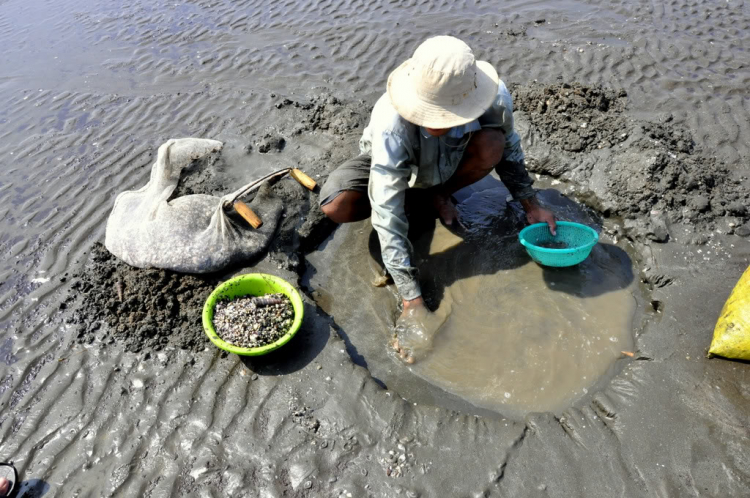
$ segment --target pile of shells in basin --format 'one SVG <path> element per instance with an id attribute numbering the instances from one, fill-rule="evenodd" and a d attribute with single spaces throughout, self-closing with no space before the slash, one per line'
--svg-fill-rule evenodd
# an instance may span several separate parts
<path id="1" fill-rule="evenodd" d="M 213 323 L 215 331 L 224 341 L 236 346 L 246 348 L 259 347 L 273 343 L 287 333 L 294 320 L 294 312 L 292 304 L 289 298 L 283 294 L 279 293 L 260 297 L 246 296 L 236 298 L 231 300 L 225 299 L 217 301 L 214 312 Z"/>

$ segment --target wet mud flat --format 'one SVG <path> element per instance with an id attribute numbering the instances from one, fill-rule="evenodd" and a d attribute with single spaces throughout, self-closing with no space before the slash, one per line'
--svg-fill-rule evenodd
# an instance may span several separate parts
<path id="1" fill-rule="evenodd" d="M 543 454 L 533 491 L 570 479 L 570 460 L 600 461 L 600 454 L 576 449 L 598 443 L 623 470 L 613 477 L 624 480 L 630 472 L 620 437 L 646 442 L 640 416 L 652 418 L 652 407 L 664 403 L 671 408 L 663 423 L 700 434 L 704 427 L 719 424 L 737 428 L 745 402 L 728 397 L 719 423 L 715 419 L 713 390 L 685 398 L 652 382 L 667 375 L 686 383 L 691 376 L 672 361 L 675 346 L 686 351 L 685 362 L 705 361 L 697 343 L 652 342 L 672 310 L 693 320 L 696 312 L 673 283 L 696 277 L 682 273 L 683 247 L 717 251 L 723 237 L 742 240 L 733 235 L 708 234 L 702 246 L 694 238 L 704 232 L 694 226 L 678 230 L 670 223 L 671 243 L 657 245 L 649 234 L 627 226 L 628 213 L 609 212 L 606 220 L 599 219 L 597 199 L 578 194 L 580 186 L 560 174 L 556 190 L 544 189 L 540 197 L 563 218 L 599 226 L 608 237 L 603 254 L 606 268 L 620 272 L 602 292 L 613 304 L 594 309 L 620 325 L 618 343 L 607 344 L 608 360 L 574 388 L 557 392 L 558 398 L 541 395 L 532 385 L 543 380 L 527 375 L 523 382 L 531 389 L 522 394 L 518 381 L 496 382 L 491 395 L 473 380 L 496 370 L 497 362 L 476 362 L 476 349 L 492 350 L 498 343 L 478 344 L 476 316 L 454 311 L 458 340 L 472 344 L 468 357 L 456 356 L 453 345 L 436 342 L 434 360 L 416 366 L 409 376 L 387 350 L 385 334 L 398 312 L 393 288 L 373 288 L 371 279 L 379 274 L 377 243 L 367 222 L 340 228 L 314 253 L 306 256 L 335 229 L 316 209 L 316 196 L 289 179 L 270 187 L 271 194 L 284 198 L 285 215 L 267 256 L 253 266 L 232 269 L 223 275 L 195 276 L 129 268 L 115 261 L 98 245 L 92 250 L 90 263 L 78 276 L 86 307 L 72 302 L 65 305 L 78 311 L 79 341 L 87 348 L 117 345 L 162 368 L 175 368 L 180 363 L 199 370 L 215 355 L 239 382 L 252 391 L 282 374 L 291 382 L 298 380 L 307 391 L 344 395 L 332 404 L 323 397 L 305 395 L 294 387 L 252 417 L 292 429 L 311 449 L 295 458 L 313 458 L 333 450 L 337 462 L 362 468 L 344 489 L 366 489 L 375 485 L 417 494 L 438 485 L 430 469 L 452 464 L 418 433 L 428 430 L 441 439 L 455 431 L 451 446 L 468 453 L 473 434 L 481 433 L 489 460 L 503 454 L 533 466 Z M 492 178 L 458 195 L 464 221 L 483 236 L 460 249 L 461 241 L 439 229 L 413 234 L 426 259 L 425 292 L 434 309 L 451 300 L 464 305 L 464 297 L 479 296 L 478 305 L 500 310 L 505 303 L 482 299 L 482 273 L 492 275 L 504 267 L 520 280 L 499 276 L 491 281 L 518 286 L 532 280 L 544 286 L 529 293 L 551 292 L 557 282 L 525 258 L 515 240 L 523 221 L 517 206 L 500 204 L 506 195 L 497 181 Z M 210 348 L 200 325 L 200 311 L 208 293 L 221 280 L 251 270 L 280 274 L 308 291 L 307 306 L 312 306 L 303 332 L 289 346 L 267 358 L 240 361 Z M 310 467 L 289 467 L 288 477 L 250 483 L 252 489 L 331 490 L 347 475 L 319 463 Z M 485 492 L 506 488 L 523 495 L 529 479 L 523 467 L 510 466 L 505 472 L 520 472 L 513 480 L 490 480 Z M 333 161 L 326 155 L 310 164 L 309 171 L 320 180 L 347 155 L 342 151 Z M 186 192 L 202 192 L 222 187 L 199 174 L 186 182 Z M 175 316 L 162 316 L 164 288 L 171 290 L 179 311 Z M 377 401 L 386 411 L 398 407 L 383 419 L 383 412 L 363 414 L 361 406 Z M 737 456 L 735 448 L 719 444 L 709 447 L 707 454 Z M 512 305 L 521 312 L 512 324 L 523 324 L 524 293 L 511 289 L 520 302 Z M 352 154 L 360 125 L 352 123 L 346 136 Z M 257 421 L 249 441 L 256 444 L 267 436 Z M 265 451 L 264 459 L 289 458 L 288 450 Z M 495 260 L 489 251 L 498 239 L 506 254 Z M 355 418 L 357 430 L 340 433 L 335 428 Z M 629 245 L 629 255 L 613 251 L 615 239 Z M 575 482 L 587 482 L 594 477 L 581 466 Z M 382 425 L 397 416 L 400 429 L 383 431 Z M 456 361 L 478 367 L 479 371 L 453 369 Z M 522 356 L 503 346 L 499 352 L 511 352 L 502 365 Z M 633 349 L 634 360 L 619 356 L 619 349 Z M 271 136 L 289 136 L 288 128 L 278 127 Z M 130 303 L 118 299 L 119 280 Z M 559 465 L 549 466 L 549 454 L 559 454 Z M 284 156 L 287 147 L 261 154 Z M 576 357 L 569 351 L 556 351 L 569 361 Z M 293 117 L 300 119 L 299 108 L 290 106 Z M 545 362 L 543 356 L 529 363 L 532 367 Z M 586 375 L 578 372 L 571 377 L 578 383 Z M 352 377 L 362 388 L 351 392 Z M 472 259 L 487 269 L 464 264 Z M 183 478 L 178 489 L 192 489 Z M 645 289 L 637 288 L 636 280 L 646 281 Z M 361 420 L 368 420 L 369 429 L 361 430 Z M 705 223 L 718 223 L 724 219 L 712 217 Z M 549 343 L 548 350 L 560 349 L 560 344 Z M 643 484 L 635 483 L 631 489 L 636 494 Z M 626 413 L 635 419 L 623 426 Z M 523 114 L 519 113 L 519 127 L 524 127 Z M 580 314 L 580 303 L 569 309 Z M 725 369 L 742 368 L 726 362 Z M 220 403 L 233 403 L 222 394 Z"/>
<path id="2" fill-rule="evenodd" d="M 0 88 L 0 153 L 5 165 L 0 197 L 0 458 L 17 462 L 24 496 L 628 496 L 744 496 L 748 487 L 748 365 L 703 357 L 717 315 L 736 280 L 750 261 L 745 235 L 746 217 L 731 205 L 749 191 L 746 163 L 750 140 L 746 87 L 750 35 L 747 5 L 738 2 L 604 3 L 583 1 L 551 4 L 298 2 L 288 8 L 252 0 L 158 4 L 66 1 L 46 3 L 9 1 L 0 4 L 0 40 L 6 48 Z M 223 140 L 231 184 L 283 167 L 315 165 L 321 183 L 329 170 L 355 154 L 360 129 L 348 128 L 348 113 L 365 113 L 383 90 L 388 73 L 426 37 L 440 31 L 468 39 L 479 58 L 495 64 L 506 83 L 519 83 L 516 116 L 530 163 L 546 193 L 550 187 L 604 215 L 603 233 L 612 244 L 631 244 L 635 280 L 646 282 L 648 320 L 635 337 L 634 357 L 583 398 L 562 411 L 510 416 L 487 410 L 478 417 L 465 405 L 446 410 L 444 390 L 433 404 L 402 399 L 394 384 L 385 390 L 370 373 L 379 365 L 356 349 L 352 338 L 387 329 L 393 320 L 352 292 L 364 320 L 344 329 L 336 315 L 326 316 L 326 295 L 305 296 L 305 327 L 279 354 L 252 360 L 222 355 L 215 349 L 163 349 L 150 354 L 129 352 L 122 336 L 109 345 L 103 324 L 92 344 L 76 342 L 77 326 L 65 323 L 78 304 L 59 310 L 99 240 L 115 193 L 145 184 L 156 147 L 171 137 L 198 136 Z M 305 255 L 330 233 L 311 231 L 314 196 L 291 189 L 275 248 L 253 266 L 232 271 L 266 271 L 304 285 Z M 591 134 L 596 115 L 564 128 L 557 109 L 578 80 L 589 112 L 602 112 L 588 96 L 615 96 L 600 123 L 623 117 L 625 130 L 605 129 L 611 148 Z M 462 214 L 480 226 L 493 204 L 489 191 Z M 547 125 L 536 113 L 540 99 L 551 92 L 558 101 Z M 324 130 L 296 111 L 308 104 L 321 113 Z M 300 96 L 333 89 L 339 104 Z M 627 92 L 624 111 L 617 115 L 620 88 Z M 101 291 L 112 297 L 112 283 L 102 278 Z M 344 127 L 333 126 L 332 115 L 344 116 Z M 696 148 L 681 151 L 689 134 Z M 694 188 L 681 164 L 698 179 Z"/>

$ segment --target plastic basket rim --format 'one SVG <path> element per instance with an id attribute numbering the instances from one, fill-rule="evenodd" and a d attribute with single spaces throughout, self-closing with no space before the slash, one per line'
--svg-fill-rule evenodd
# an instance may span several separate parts
<path id="1" fill-rule="evenodd" d="M 202 320 L 204 331 L 212 343 L 220 349 L 242 356 L 260 356 L 271 352 L 288 343 L 301 327 L 304 314 L 304 305 L 298 290 L 291 284 L 280 277 L 263 273 L 250 273 L 234 277 L 218 285 L 207 298 L 202 313 Z M 280 287 L 280 291 L 289 297 L 292 303 L 295 314 L 295 318 L 288 332 L 274 342 L 264 346 L 252 348 L 247 348 L 235 346 L 221 339 L 216 332 L 213 326 L 213 311 L 219 295 L 238 282 L 245 280 L 256 280 L 261 279 Z"/>
<path id="2" fill-rule="evenodd" d="M 556 221 L 557 225 L 567 226 L 585 230 L 593 235 L 592 241 L 584 245 L 580 246 L 565 248 L 546 248 L 535 245 L 525 239 L 525 235 L 533 229 L 542 226 L 546 226 L 546 223 L 538 223 L 530 225 L 521 230 L 519 234 L 519 241 L 524 247 L 540 253 L 553 254 L 571 254 L 576 253 L 584 249 L 590 249 L 599 242 L 599 235 L 597 231 L 586 225 L 574 222 L 562 221 Z"/>

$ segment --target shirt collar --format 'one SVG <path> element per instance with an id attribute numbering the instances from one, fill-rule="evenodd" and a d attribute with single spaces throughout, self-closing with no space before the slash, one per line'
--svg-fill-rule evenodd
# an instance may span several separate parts
<path id="1" fill-rule="evenodd" d="M 482 129 L 477 119 L 467 124 L 450 128 L 449 132 L 442 136 L 449 138 L 462 138 L 465 134 Z M 434 137 L 428 133 L 426 127 L 420 126 L 420 131 L 423 137 L 427 139 Z"/>

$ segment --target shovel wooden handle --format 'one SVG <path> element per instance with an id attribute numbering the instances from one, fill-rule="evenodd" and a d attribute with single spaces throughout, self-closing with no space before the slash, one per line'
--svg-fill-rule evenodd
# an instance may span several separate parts
<path id="1" fill-rule="evenodd" d="M 313 179 L 300 170 L 295 168 L 290 171 L 290 175 L 297 181 L 301 184 L 308 189 L 312 191 L 316 188 L 317 184 Z"/>
<path id="2" fill-rule="evenodd" d="M 242 201 L 237 201 L 233 202 L 233 207 L 240 215 L 244 219 L 255 229 L 259 228 L 263 223 L 260 217 L 255 213 L 252 210 L 249 206 Z"/>

